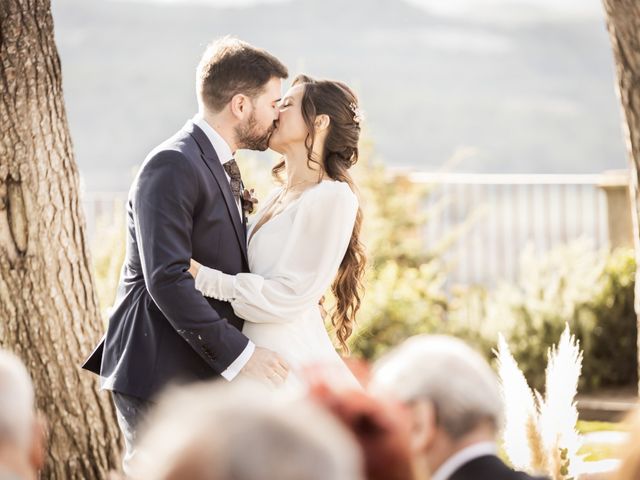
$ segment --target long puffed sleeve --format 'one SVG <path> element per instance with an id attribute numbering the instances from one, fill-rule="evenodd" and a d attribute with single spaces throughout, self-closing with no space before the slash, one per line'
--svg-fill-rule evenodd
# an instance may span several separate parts
<path id="1" fill-rule="evenodd" d="M 357 197 L 346 183 L 326 181 L 304 193 L 293 208 L 297 208 L 285 242 L 273 245 L 274 253 L 279 258 L 268 277 L 250 273 L 241 273 L 233 276 L 202 266 L 196 277 L 196 288 L 205 295 L 230 302 L 236 314 L 247 321 L 257 323 L 283 323 L 293 321 L 310 308 L 314 308 L 334 280 L 351 238 L 358 208 Z"/>

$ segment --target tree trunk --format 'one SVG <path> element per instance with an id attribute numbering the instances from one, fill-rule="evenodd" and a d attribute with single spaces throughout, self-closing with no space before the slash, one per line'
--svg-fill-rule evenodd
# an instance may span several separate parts
<path id="1" fill-rule="evenodd" d="M 110 399 L 106 393 L 99 394 L 95 377 L 78 369 L 81 361 L 98 339 L 103 328 L 96 296 L 94 292 L 85 232 L 85 222 L 79 199 L 79 177 L 74 159 L 62 94 L 60 64 L 54 40 L 50 2 L 46 0 L 0 0 L 0 241 L 0 346 L 13 351 L 26 363 L 34 381 L 38 408 L 46 414 L 49 425 L 49 458 L 42 477 L 54 479 L 103 479 L 109 469 L 117 466 L 120 449 L 120 437 Z"/>
<path id="2" fill-rule="evenodd" d="M 637 269 L 635 287 L 635 309 L 638 316 L 640 325 L 640 192 L 639 188 L 640 180 L 640 27 L 640 3 L 636 0 L 603 0 L 606 12 L 608 30 L 613 49 L 617 74 L 617 93 L 622 105 L 623 127 L 629 159 L 630 179 L 630 194 L 632 205 L 632 211 Z"/>

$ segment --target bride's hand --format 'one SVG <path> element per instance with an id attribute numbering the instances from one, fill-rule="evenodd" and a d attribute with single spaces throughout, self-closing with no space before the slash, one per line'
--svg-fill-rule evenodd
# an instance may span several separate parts
<path id="1" fill-rule="evenodd" d="M 188 271 L 195 279 L 197 275 L 201 265 L 197 262 L 191 258 L 190 263 L 190 267 Z"/>

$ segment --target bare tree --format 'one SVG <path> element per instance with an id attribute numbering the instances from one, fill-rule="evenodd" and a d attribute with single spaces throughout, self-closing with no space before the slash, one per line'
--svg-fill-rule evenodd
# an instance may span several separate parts
<path id="1" fill-rule="evenodd" d="M 640 161 L 640 3 L 636 0 L 603 0 L 606 12 L 608 30 L 613 49 L 617 74 L 617 91 L 622 106 L 623 124 L 627 149 L 629 157 L 630 181 L 630 194 L 632 205 L 632 210 L 636 257 L 636 264 L 640 266 Z M 640 268 L 638 268 L 635 286 L 635 312 L 640 320 Z"/>
<path id="2" fill-rule="evenodd" d="M 116 466 L 120 450 L 120 439 L 112 406 L 107 395 L 98 393 L 94 378 L 78 369 L 83 357 L 96 342 L 103 328 L 93 284 L 85 232 L 85 222 L 79 199 L 79 177 L 74 159 L 62 94 L 60 63 L 54 40 L 50 2 L 46 0 L 0 0 L 0 207 L 0 345 L 17 353 L 26 363 L 34 380 L 38 406 L 48 416 L 50 439 L 49 458 L 43 477 L 54 479 L 103 479 L 107 470 Z"/>

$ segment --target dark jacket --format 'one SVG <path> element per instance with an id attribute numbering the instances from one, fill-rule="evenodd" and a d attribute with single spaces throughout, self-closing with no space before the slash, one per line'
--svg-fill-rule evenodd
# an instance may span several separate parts
<path id="1" fill-rule="evenodd" d="M 462 466 L 449 477 L 449 480 L 547 480 L 542 477 L 533 477 L 521 472 L 514 471 L 501 461 L 499 457 L 492 455 L 486 455 L 472 460 Z"/>
<path id="2" fill-rule="evenodd" d="M 235 315 L 229 303 L 206 298 L 194 287 L 194 280 L 188 272 L 190 258 L 229 274 L 248 271 L 245 229 L 223 168 L 210 142 L 202 130 L 188 121 L 184 128 L 149 154 L 130 190 L 127 207 L 127 231 L 126 254 L 115 303 L 106 334 L 82 367 L 102 376 L 103 388 L 146 399 L 151 398 L 169 383 L 202 380 L 218 377 L 242 352 L 249 342 L 241 332 L 243 321 Z"/>

